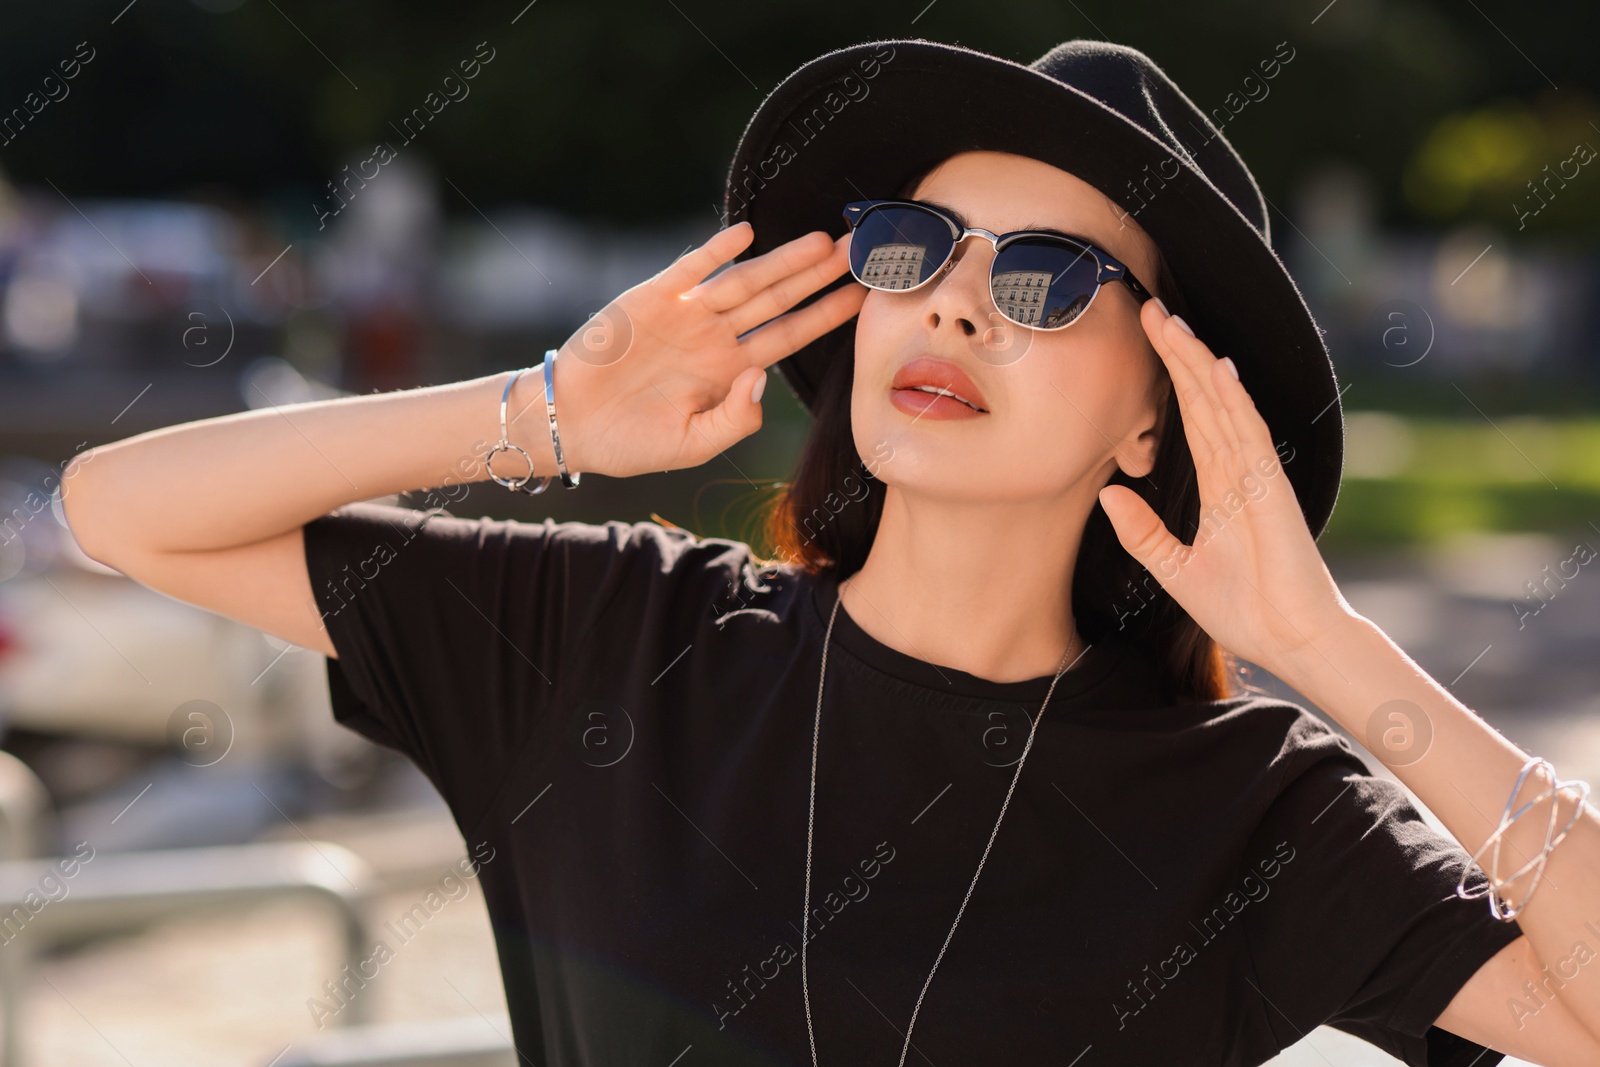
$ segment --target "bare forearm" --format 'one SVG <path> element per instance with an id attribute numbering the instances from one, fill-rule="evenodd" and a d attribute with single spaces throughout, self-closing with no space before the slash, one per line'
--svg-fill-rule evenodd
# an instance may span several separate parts
<path id="1" fill-rule="evenodd" d="M 75 535 L 97 559 L 124 551 L 183 551 L 216 549 L 249 543 L 286 532 L 345 503 L 417 489 L 486 479 L 484 456 L 499 437 L 499 402 L 509 371 L 476 379 L 431 387 L 278 406 L 167 427 L 97 447 L 78 457 L 64 476 L 63 504 Z M 540 476 L 556 472 L 552 449 L 543 421 L 543 379 L 536 366 L 518 377 L 508 408 L 511 441 L 527 450 Z M 494 472 L 504 477 L 520 477 L 528 467 L 518 454 L 502 452 L 494 457 Z"/>
<path id="2" fill-rule="evenodd" d="M 1512 787 L 1529 756 L 1454 697 L 1369 620 L 1357 616 L 1324 636 L 1294 664 L 1282 664 L 1280 676 L 1366 745 L 1430 809 L 1470 853 L 1479 850 L 1499 822 Z M 1576 941 L 1592 940 L 1600 918 L 1600 813 L 1587 804 L 1569 838 L 1551 852 L 1536 894 L 1525 899 L 1532 873 L 1514 883 L 1507 899 L 1525 907 L 1517 919 L 1541 962 L 1553 965 L 1568 958 Z M 1504 878 L 1541 853 L 1549 821 L 1549 799 L 1512 825 L 1504 835 L 1499 875 Z M 1600 1036 L 1600 979 L 1587 972 L 1561 991 L 1567 1006 L 1590 1031 Z M 1517 797 L 1518 808 L 1547 787 L 1549 780 L 1530 777 Z M 1570 791 L 1562 798 L 1555 829 L 1565 825 L 1575 807 Z M 1546 753 L 1560 775 L 1562 753 Z"/>

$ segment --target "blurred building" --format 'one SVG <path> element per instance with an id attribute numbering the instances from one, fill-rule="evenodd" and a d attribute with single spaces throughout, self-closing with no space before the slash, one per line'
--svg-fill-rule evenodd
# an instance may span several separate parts
<path id="1" fill-rule="evenodd" d="M 1293 223 L 1274 213 L 1275 242 L 1321 323 L 1338 368 L 1407 367 L 1436 380 L 1486 371 L 1581 381 L 1600 386 L 1600 313 L 1600 259 L 1591 247 L 1548 239 L 1517 238 L 1512 232 L 1481 225 L 1462 226 L 1441 233 L 1381 230 L 1375 216 L 1375 196 L 1363 172 L 1330 166 L 1308 179 L 1292 203 Z M 1348 406 L 1384 407 L 1381 397 L 1348 397 Z"/>
<path id="2" fill-rule="evenodd" d="M 420 159 L 402 155 L 389 163 L 319 229 L 304 205 L 244 205 L 174 201 L 81 199 L 54 188 L 15 189 L 0 174 L 0 451 L 52 455 L 173 423 L 342 391 L 367 392 L 469 378 L 516 364 L 531 365 L 613 297 L 655 273 L 714 229 L 715 218 L 638 233 L 582 226 L 545 210 L 475 204 Z"/>

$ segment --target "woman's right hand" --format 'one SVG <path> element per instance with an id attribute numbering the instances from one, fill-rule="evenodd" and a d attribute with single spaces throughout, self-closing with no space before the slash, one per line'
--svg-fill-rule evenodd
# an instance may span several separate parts
<path id="1" fill-rule="evenodd" d="M 621 294 L 569 338 L 561 348 L 554 375 L 559 432 L 569 471 L 620 477 L 699 466 L 761 427 L 763 410 L 751 390 L 766 379 L 767 367 L 857 315 L 868 289 L 855 281 L 794 312 L 789 308 L 846 272 L 848 236 L 835 240 L 816 230 L 706 279 L 711 272 L 749 246 L 754 230 L 744 222 L 724 229 L 651 278 Z M 528 415 L 542 417 L 542 405 L 535 401 Z"/>

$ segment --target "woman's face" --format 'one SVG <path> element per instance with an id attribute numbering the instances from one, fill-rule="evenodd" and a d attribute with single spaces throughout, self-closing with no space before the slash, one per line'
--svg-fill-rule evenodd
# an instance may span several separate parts
<path id="1" fill-rule="evenodd" d="M 996 502 L 1097 494 L 1118 467 L 1134 478 L 1153 467 L 1158 414 L 1167 376 L 1139 321 L 1140 300 L 1122 283 L 1105 284 L 1089 309 L 1065 330 L 1034 331 L 1001 318 L 988 291 L 988 271 L 995 249 L 985 238 L 974 236 L 958 245 L 950 268 L 919 289 L 906 292 L 869 291 L 859 315 L 851 415 L 856 446 L 886 484 L 909 492 Z M 926 177 L 911 196 L 952 208 L 969 225 L 998 233 L 1044 227 L 1084 236 L 1128 266 L 1148 290 L 1155 277 L 1155 249 L 1147 234 L 1100 192 L 1068 172 L 1037 160 L 1000 152 L 978 151 L 952 155 Z M 894 394 L 893 381 L 903 366 L 921 357 L 944 362 L 964 374 L 982 397 L 971 397 L 985 412 L 975 414 L 947 399 L 929 408 L 926 394 Z"/>

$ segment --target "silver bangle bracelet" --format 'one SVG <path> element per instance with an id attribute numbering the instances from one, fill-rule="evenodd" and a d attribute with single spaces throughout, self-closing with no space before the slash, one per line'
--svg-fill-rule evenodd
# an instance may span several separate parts
<path id="1" fill-rule="evenodd" d="M 1550 853 L 1565 837 L 1585 811 L 1590 788 L 1586 780 L 1558 780 L 1554 767 L 1545 759 L 1533 757 L 1525 763 L 1513 787 L 1498 825 L 1464 867 L 1456 889 L 1456 896 L 1468 900 L 1488 896 L 1491 915 L 1500 921 L 1510 921 L 1524 909 L 1539 885 Z M 1502 878 L 1499 873 L 1500 846 L 1505 832 L 1513 823 L 1547 798 L 1552 802 L 1543 848 L 1539 854 L 1508 877 Z M 1549 774 L 1552 785 L 1519 808 L 1512 809 L 1528 775 L 1536 770 Z M 1481 870 L 1480 858 L 1492 845 L 1491 870 L 1483 870 L 1488 882 L 1472 891 L 1466 890 L 1465 884 L 1474 866 Z M 1534 878 L 1520 904 L 1512 905 L 1501 894 L 1510 885 L 1531 872 Z M 1574 790 L 1575 810 L 1559 832 L 1554 829 L 1561 796 L 1568 790 Z"/>
<path id="2" fill-rule="evenodd" d="M 535 478 L 533 461 L 526 451 L 509 440 L 508 417 L 509 396 L 516 380 L 526 368 L 513 371 L 504 387 L 500 403 L 500 440 L 485 456 L 485 466 L 492 480 L 509 489 L 536 495 L 547 489 L 556 476 L 541 477 L 536 486 L 528 489 L 528 483 Z M 573 474 L 568 471 L 557 428 L 553 378 L 553 369 L 558 350 L 554 349 L 546 351 L 543 366 L 547 417 L 555 456 L 563 486 L 574 489 L 578 484 L 582 474 Z M 520 478 L 508 479 L 496 475 L 490 466 L 493 456 L 502 451 L 515 451 L 522 456 L 528 467 L 527 473 Z"/>
<path id="3" fill-rule="evenodd" d="M 555 363 L 559 349 L 549 349 L 545 354 L 543 366 L 544 374 L 546 406 L 553 449 L 562 483 L 567 489 L 578 487 L 581 474 L 573 474 L 568 471 L 557 427 L 553 377 Z"/>
<path id="4" fill-rule="evenodd" d="M 514 491 L 521 491 L 533 496 L 546 490 L 554 477 L 543 477 L 535 487 L 527 489 L 527 483 L 535 478 L 533 462 L 527 452 L 519 446 L 509 441 L 507 413 L 509 395 L 515 382 L 522 372 L 521 368 L 512 373 L 505 384 L 500 403 L 500 440 L 486 455 L 484 461 L 490 477 L 494 482 Z M 513 450 L 520 454 L 529 467 L 527 473 L 518 479 L 505 479 L 492 472 L 492 457 L 499 452 Z"/>

